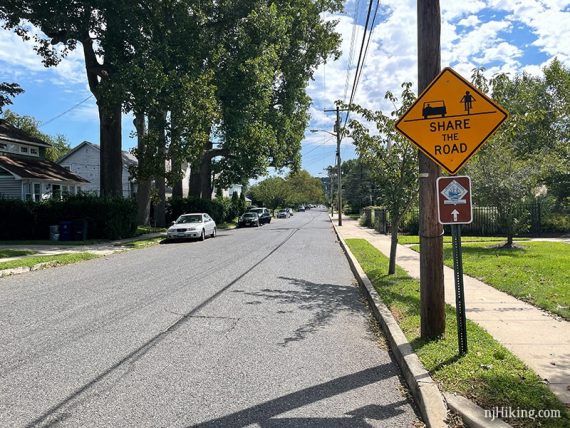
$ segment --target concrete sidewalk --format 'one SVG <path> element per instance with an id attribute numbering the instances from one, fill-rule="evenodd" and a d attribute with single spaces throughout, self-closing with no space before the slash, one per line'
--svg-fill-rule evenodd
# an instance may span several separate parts
<path id="1" fill-rule="evenodd" d="M 531 305 L 521 301 L 465 274 L 464 279 L 467 317 L 485 329 L 497 340 L 517 356 L 543 379 L 547 381 L 550 388 L 567 407 L 570 402 L 570 322 L 555 317 Z M 358 221 L 343 217 L 343 226 L 338 227 L 336 215 L 332 220 L 343 239 L 358 238 L 367 240 L 384 254 L 389 257 L 390 247 L 390 236 L 381 234 L 371 229 L 359 226 Z M 413 277 L 419 279 L 419 253 L 399 244 L 396 263 Z M 455 306 L 454 276 L 452 268 L 444 267 L 445 283 L 445 299 L 448 304 Z"/>

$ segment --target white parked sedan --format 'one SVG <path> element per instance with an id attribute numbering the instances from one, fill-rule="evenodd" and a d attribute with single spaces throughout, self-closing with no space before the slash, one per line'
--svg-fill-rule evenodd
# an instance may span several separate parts
<path id="1" fill-rule="evenodd" d="M 216 223 L 207 213 L 190 213 L 181 215 L 172 225 L 167 231 L 167 239 L 179 239 L 198 238 L 203 241 L 206 237 L 206 236 L 215 237 L 217 232 Z"/>

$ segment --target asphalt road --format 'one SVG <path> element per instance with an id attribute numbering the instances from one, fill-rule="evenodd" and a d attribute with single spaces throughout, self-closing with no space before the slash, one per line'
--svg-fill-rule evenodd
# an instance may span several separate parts
<path id="1" fill-rule="evenodd" d="M 0 279 L 0 426 L 211 427 L 410 427 L 418 418 L 405 394 L 399 372 L 371 323 L 369 315 L 325 212 L 313 210 L 262 227 L 221 232 L 215 239 L 161 245 L 76 264 Z"/>

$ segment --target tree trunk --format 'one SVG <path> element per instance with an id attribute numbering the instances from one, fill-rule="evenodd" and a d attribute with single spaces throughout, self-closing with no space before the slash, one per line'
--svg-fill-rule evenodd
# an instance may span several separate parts
<path id="1" fill-rule="evenodd" d="M 200 197 L 208 200 L 212 199 L 212 178 L 211 157 L 204 155 L 200 167 Z"/>
<path id="2" fill-rule="evenodd" d="M 179 112 L 176 108 L 171 111 L 170 123 L 171 121 L 170 130 L 171 137 L 170 146 L 171 177 L 172 177 L 172 198 L 183 198 L 183 183 L 182 185 L 183 176 L 180 176 L 182 169 L 182 162 L 180 158 L 180 151 L 181 139 L 179 129 Z"/>
<path id="3" fill-rule="evenodd" d="M 147 178 L 143 179 L 137 177 L 137 192 L 136 197 L 138 210 L 137 215 L 137 220 L 139 225 L 148 225 L 150 221 L 150 198 L 151 180 Z M 145 143 L 144 138 L 146 135 L 145 115 L 141 113 L 135 113 L 134 125 L 137 133 L 139 157 L 138 162 L 139 169 L 144 169 L 145 155 Z"/>
<path id="4" fill-rule="evenodd" d="M 191 166 L 191 172 L 189 180 L 189 195 L 197 197 L 200 197 L 201 187 L 201 180 L 200 169 L 199 165 L 195 164 Z"/>
<path id="5" fill-rule="evenodd" d="M 227 149 L 216 149 L 212 148 L 212 143 L 209 143 L 198 162 L 192 165 L 190 180 L 190 195 L 205 199 L 211 199 L 213 190 L 212 181 L 212 159 L 217 156 L 227 156 L 228 154 Z"/>
<path id="6" fill-rule="evenodd" d="M 86 37 L 81 41 L 83 49 L 88 83 L 90 90 L 95 97 L 97 102 L 100 125 L 100 196 L 113 196 L 122 197 L 122 154 L 121 150 L 122 142 L 121 113 L 121 104 L 115 105 L 108 105 L 101 97 L 98 92 L 98 88 L 103 75 L 100 70 L 105 69 L 104 77 L 109 78 L 109 70 L 105 68 L 104 64 L 99 63 L 93 45 L 93 40 L 85 33 Z"/>
<path id="7" fill-rule="evenodd" d="M 165 137 L 166 115 L 161 113 L 155 116 L 153 115 L 149 116 L 149 129 L 154 134 L 157 139 L 157 144 L 158 160 L 157 171 L 155 177 L 155 184 L 158 194 L 159 201 L 155 207 L 155 223 L 157 227 L 165 227 L 166 223 L 165 211 L 166 209 L 166 199 L 165 194 L 166 188 L 165 175 Z"/>
<path id="8" fill-rule="evenodd" d="M 121 135 L 122 131 L 121 124 L 121 105 L 115 106 L 109 109 L 102 107 L 98 100 L 98 106 L 100 125 L 100 192 L 101 196 L 109 196 L 122 197 L 122 169 L 123 167 L 121 145 Z"/>
<path id="9" fill-rule="evenodd" d="M 391 245 L 390 250 L 389 263 L 388 274 L 391 275 L 395 274 L 396 270 L 396 257 L 397 253 L 398 233 L 399 225 L 400 221 L 400 217 L 392 215 L 391 236 Z"/>

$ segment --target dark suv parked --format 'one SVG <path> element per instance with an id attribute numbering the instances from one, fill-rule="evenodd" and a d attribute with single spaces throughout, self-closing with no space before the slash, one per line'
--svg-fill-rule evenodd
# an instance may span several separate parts
<path id="1" fill-rule="evenodd" d="M 259 218 L 259 223 L 262 224 L 269 224 L 271 221 L 271 215 L 268 209 L 266 208 L 251 208 L 246 212 L 254 212 L 258 214 Z"/>

